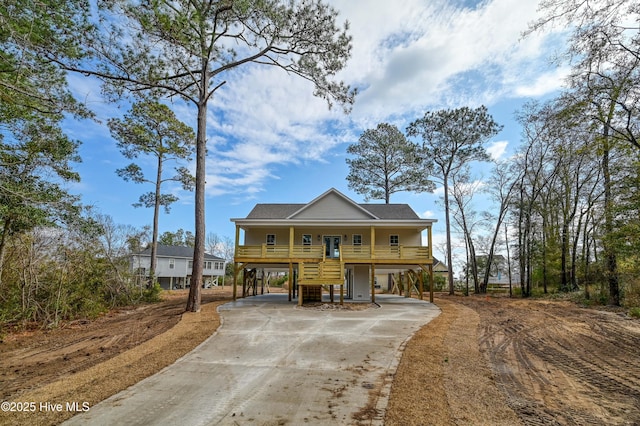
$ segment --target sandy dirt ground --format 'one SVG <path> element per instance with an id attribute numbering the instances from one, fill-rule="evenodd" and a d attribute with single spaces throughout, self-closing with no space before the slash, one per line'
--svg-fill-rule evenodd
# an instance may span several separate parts
<path id="1" fill-rule="evenodd" d="M 388 405 L 384 414 L 385 425 L 601 425 L 640 425 L 640 321 L 628 317 L 622 312 L 585 309 L 566 301 L 508 299 L 503 297 L 470 297 L 437 295 L 435 301 L 442 311 L 441 315 L 421 329 L 408 341 L 393 381 Z M 216 307 L 230 298 L 229 287 L 203 290 L 203 310 L 197 314 L 185 314 L 186 292 L 168 294 L 162 303 L 112 312 L 94 321 L 76 321 L 56 330 L 31 332 L 5 336 L 0 346 L 0 402 L 9 402 L 0 413 L 0 424 L 57 424 L 170 364 L 211 335 L 219 325 Z M 354 413 L 353 425 L 370 424 L 365 412 Z M 371 418 L 382 415 L 371 410 Z"/>
<path id="2" fill-rule="evenodd" d="M 434 300 L 444 313 L 421 329 L 408 344 L 395 378 L 385 424 L 414 425 L 640 425 L 640 321 L 629 317 L 622 312 L 587 309 L 566 301 L 530 300 L 500 298 L 448 296 L 441 295 Z"/>

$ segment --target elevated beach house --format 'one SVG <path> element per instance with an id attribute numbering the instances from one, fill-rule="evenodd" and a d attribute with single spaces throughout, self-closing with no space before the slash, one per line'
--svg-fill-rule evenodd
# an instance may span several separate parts
<path id="1" fill-rule="evenodd" d="M 235 223 L 235 265 L 236 283 L 243 271 L 243 296 L 256 287 L 255 278 L 266 271 L 281 271 L 289 275 L 289 301 L 298 296 L 298 303 L 322 300 L 322 290 L 328 291 L 332 299 L 336 288 L 340 293 L 340 303 L 345 298 L 357 301 L 374 301 L 378 278 L 401 271 L 408 278 L 406 285 L 419 290 L 421 297 L 424 284 L 432 286 L 433 274 L 432 238 L 432 219 L 422 219 L 406 204 L 361 204 L 355 202 L 335 189 L 331 189 L 306 204 L 257 204 L 245 218 L 230 219 Z"/>

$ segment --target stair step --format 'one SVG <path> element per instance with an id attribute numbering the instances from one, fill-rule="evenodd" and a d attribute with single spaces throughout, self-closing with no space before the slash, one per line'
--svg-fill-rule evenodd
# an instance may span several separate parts
<path id="1" fill-rule="evenodd" d="M 309 285 L 340 284 L 344 282 L 344 266 L 339 260 L 331 259 L 320 263 L 307 263 L 301 264 L 302 273 L 300 277 L 300 283 Z"/>

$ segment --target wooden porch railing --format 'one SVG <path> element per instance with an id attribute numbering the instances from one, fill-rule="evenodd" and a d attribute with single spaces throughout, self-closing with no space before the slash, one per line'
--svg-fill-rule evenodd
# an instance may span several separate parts
<path id="1" fill-rule="evenodd" d="M 236 257 L 244 258 L 263 259 L 275 259 L 298 258 L 320 259 L 324 259 L 324 246 L 293 246 L 291 252 L 288 245 L 272 245 L 263 244 L 257 245 L 238 246 L 236 250 Z"/>
<path id="2" fill-rule="evenodd" d="M 429 259 L 429 248 L 421 246 L 408 246 L 400 245 L 398 246 L 375 246 L 373 258 L 376 259 L 416 260 Z"/>
<path id="3" fill-rule="evenodd" d="M 345 262 L 354 261 L 362 261 L 371 259 L 380 260 L 396 260 L 419 261 L 429 260 L 429 247 L 419 246 L 405 246 L 401 245 L 397 246 L 379 245 L 375 246 L 372 254 L 371 246 L 367 245 L 340 245 L 340 254 L 341 260 Z M 242 259 L 259 259 L 264 260 L 275 259 L 302 259 L 320 262 L 325 260 L 325 250 L 324 245 L 307 246 L 295 245 L 291 248 L 287 245 L 269 245 L 264 244 L 260 245 L 238 246 L 236 250 L 236 257 Z"/>

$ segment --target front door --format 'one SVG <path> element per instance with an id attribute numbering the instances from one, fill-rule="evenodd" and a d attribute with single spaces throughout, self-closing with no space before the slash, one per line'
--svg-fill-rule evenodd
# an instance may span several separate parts
<path id="1" fill-rule="evenodd" d="M 340 254 L 340 250 L 341 236 L 324 236 L 325 254 L 325 258 L 339 258 Z"/>

